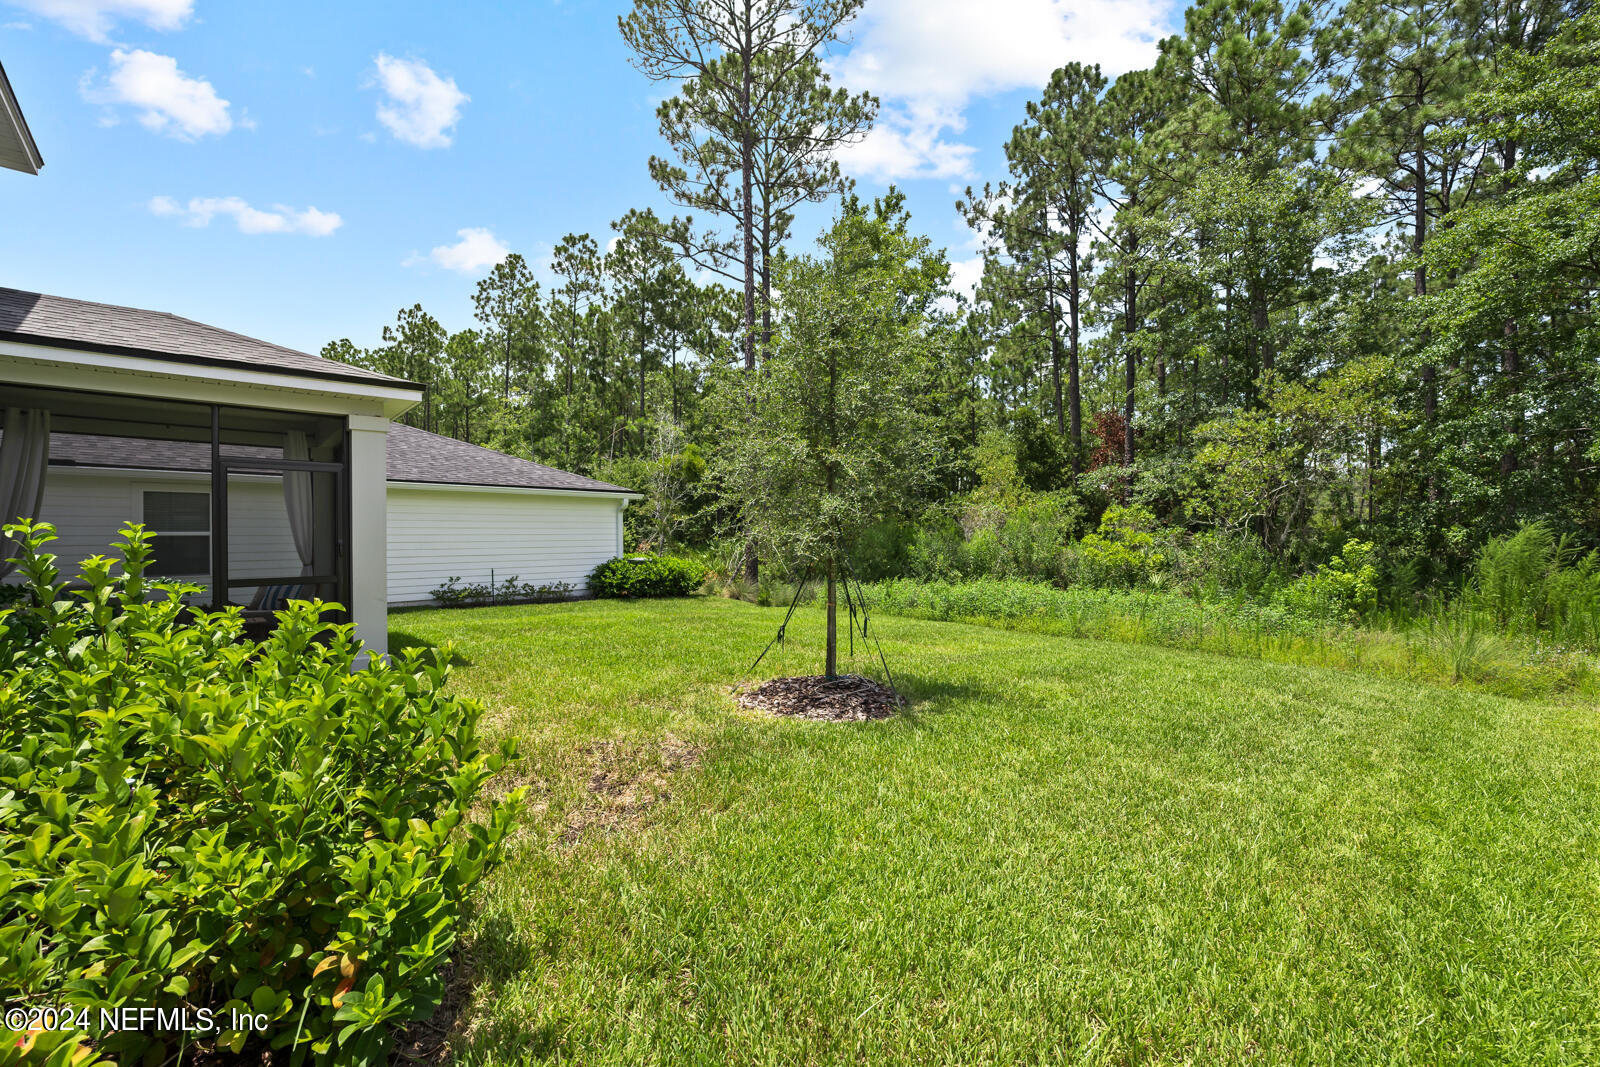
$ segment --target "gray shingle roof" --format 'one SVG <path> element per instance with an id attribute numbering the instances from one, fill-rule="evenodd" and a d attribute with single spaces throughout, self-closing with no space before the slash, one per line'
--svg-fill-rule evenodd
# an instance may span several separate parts
<path id="1" fill-rule="evenodd" d="M 387 476 L 389 481 L 425 484 L 454 484 L 620 494 L 630 490 L 396 423 L 388 433 Z M 210 451 L 208 443 L 57 433 L 51 437 L 51 463 L 133 469 L 209 471 Z M 281 451 L 245 446 L 228 446 L 232 455 L 281 456 Z"/>
<path id="2" fill-rule="evenodd" d="M 483 486 L 546 489 L 602 493 L 630 493 L 627 489 L 397 423 L 388 433 L 388 476 L 391 481 L 460 484 Z"/>
<path id="3" fill-rule="evenodd" d="M 245 367 L 302 376 L 421 389 L 414 383 L 333 361 L 162 312 L 135 309 L 0 287 L 0 339 L 93 351 L 142 356 L 209 365 Z"/>

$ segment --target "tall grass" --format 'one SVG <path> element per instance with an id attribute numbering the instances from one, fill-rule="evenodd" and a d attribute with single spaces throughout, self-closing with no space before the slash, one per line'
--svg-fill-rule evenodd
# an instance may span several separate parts
<path id="1" fill-rule="evenodd" d="M 978 623 L 1009 629 L 1204 651 L 1287 664 L 1363 670 L 1386 676 L 1473 688 L 1515 697 L 1600 696 L 1600 661 L 1588 652 L 1498 634 L 1484 613 L 1463 605 L 1405 626 L 1357 625 L 1309 620 L 1279 607 L 1242 598 L 1202 600 L 1176 593 L 1055 587 L 1026 581 L 919 582 L 901 579 L 866 586 L 868 604 L 874 611 L 914 618 Z"/>
<path id="2" fill-rule="evenodd" d="M 1469 687 L 1511 696 L 1598 695 L 1600 686 L 1600 552 L 1583 553 L 1539 522 L 1490 542 L 1453 595 L 1420 595 L 1413 566 L 1359 569 L 1340 559 L 1292 582 L 1274 570 L 1259 545 L 1248 539 L 1163 528 L 1151 534 L 1138 523 L 1102 522 L 1101 533 L 1065 546 L 1039 522 L 1012 521 L 966 543 L 958 529 L 919 531 L 907 557 L 944 560 L 909 577 L 890 577 L 867 586 L 872 609 L 909 617 L 976 622 L 1005 628 L 1216 652 L 1285 663 L 1369 670 L 1384 675 Z M 766 605 L 788 606 L 797 597 L 796 587 L 779 568 L 763 567 L 759 584 L 744 580 L 739 545 L 702 553 L 711 570 L 706 591 Z M 1055 544 L 1056 565 L 1030 568 L 1012 564 L 1049 556 L 1039 545 Z M 1327 596 L 1359 587 L 1362 581 L 1379 581 L 1377 596 Z M 812 603 L 817 593 L 814 581 L 797 594 L 800 604 Z M 983 564 L 984 545 L 995 549 L 1002 564 Z M 1114 556 L 1126 565 L 1107 568 L 1094 561 Z"/>

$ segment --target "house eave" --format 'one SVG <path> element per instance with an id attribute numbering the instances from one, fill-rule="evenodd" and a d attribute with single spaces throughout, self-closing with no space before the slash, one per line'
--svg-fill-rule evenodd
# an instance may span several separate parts
<path id="1" fill-rule="evenodd" d="M 160 383 L 185 383 L 187 396 L 170 398 L 240 402 L 230 394 L 242 389 L 268 390 L 302 398 L 319 398 L 325 410 L 346 409 L 354 402 L 370 408 L 380 408 L 384 417 L 392 420 L 422 401 L 422 387 L 406 383 L 390 383 L 263 370 L 225 361 L 201 361 L 159 353 L 143 353 L 45 343 L 0 335 L 0 360 L 9 363 L 5 378 L 18 384 L 64 387 L 94 387 L 72 379 L 99 378 L 125 386 L 115 391 L 131 392 L 129 379 L 145 379 L 153 389 Z"/>
<path id="2" fill-rule="evenodd" d="M 431 490 L 459 492 L 498 493 L 520 495 L 559 496 L 592 499 L 609 499 L 627 501 L 643 499 L 643 494 L 624 490 L 592 490 L 471 484 L 473 483 L 417 481 L 389 479 L 386 484 L 388 488 Z"/>
<path id="3" fill-rule="evenodd" d="M 45 163 L 25 119 L 3 67 L 0 65 L 0 166 L 26 173 L 37 175 Z"/>

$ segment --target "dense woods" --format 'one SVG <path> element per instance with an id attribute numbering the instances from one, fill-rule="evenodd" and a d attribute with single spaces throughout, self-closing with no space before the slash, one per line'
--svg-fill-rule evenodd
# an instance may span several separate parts
<path id="1" fill-rule="evenodd" d="M 1274 0 L 1209 0 L 1192 7 L 1151 68 L 1110 77 L 1092 65 L 1064 64 L 1016 119 L 1004 179 L 966 192 L 957 206 L 983 240 L 983 277 L 974 294 L 946 294 L 915 317 L 919 343 L 885 345 L 915 362 L 919 476 L 899 478 L 850 545 L 857 569 L 870 578 L 1024 577 L 1072 584 L 1086 537 L 1128 547 L 1139 533 L 1226 546 L 1214 581 L 1255 594 L 1325 568 L 1353 542 L 1369 545 L 1383 598 L 1398 603 L 1456 590 L 1494 541 L 1536 523 L 1560 562 L 1600 545 L 1600 362 L 1593 306 L 1600 267 L 1599 15 L 1553 0 L 1367 0 L 1287 6 Z M 795 249 L 794 206 L 843 194 L 841 220 L 865 216 L 831 154 L 871 125 L 877 102 L 831 83 L 820 60 L 860 5 L 761 3 L 721 20 L 702 4 L 641 0 L 621 26 L 641 70 L 677 90 L 658 112 L 670 157 L 647 165 L 681 218 L 630 209 L 603 233 L 563 236 L 543 282 L 514 254 L 476 285 L 476 326 L 451 334 L 420 306 L 401 311 L 375 350 L 335 341 L 323 353 L 428 384 L 428 400 L 407 419 L 431 430 L 640 488 L 652 496 L 629 517 L 633 537 L 657 545 L 754 545 L 732 477 L 754 478 L 748 404 L 784 391 L 738 384 L 817 325 L 795 322 L 780 280 L 831 276 L 816 257 L 849 257 L 839 233 Z M 745 390 L 741 404 L 716 401 L 722 388 Z"/>

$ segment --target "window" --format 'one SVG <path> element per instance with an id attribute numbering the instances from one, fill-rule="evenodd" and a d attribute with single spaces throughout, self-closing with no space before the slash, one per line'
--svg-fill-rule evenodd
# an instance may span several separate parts
<path id="1" fill-rule="evenodd" d="M 155 535 L 150 570 L 151 575 L 169 578 L 208 576 L 211 568 L 210 498 L 207 492 L 143 491 L 143 521 L 147 530 Z"/>

